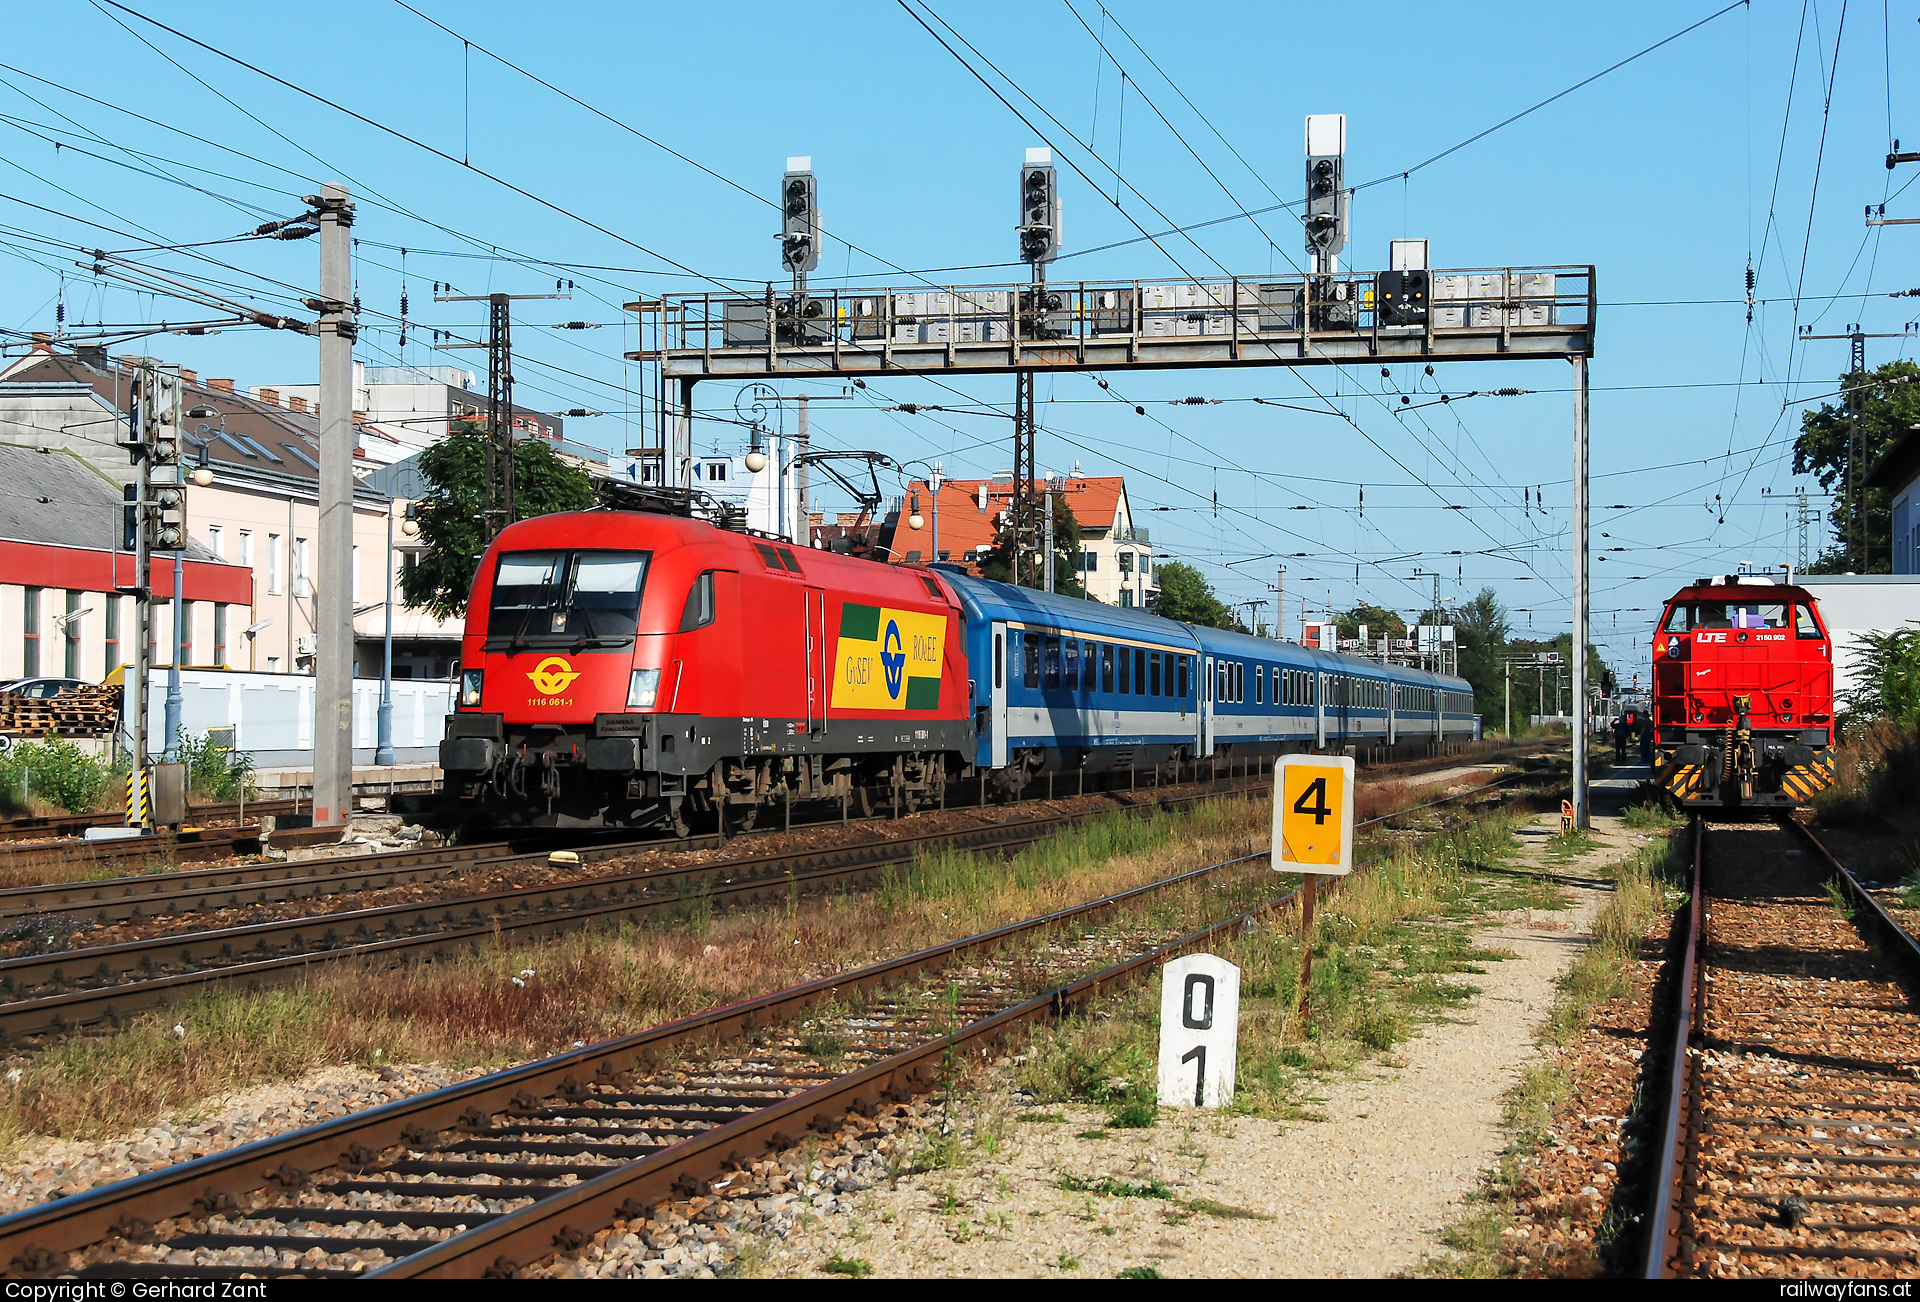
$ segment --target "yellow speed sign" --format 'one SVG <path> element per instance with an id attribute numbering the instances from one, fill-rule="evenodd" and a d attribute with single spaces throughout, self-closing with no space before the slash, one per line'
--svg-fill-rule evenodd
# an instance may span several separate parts
<path id="1" fill-rule="evenodd" d="M 1354 764 L 1353 758 L 1312 755 L 1288 755 L 1281 758 L 1276 779 L 1272 866 L 1277 870 L 1342 876 L 1351 871 Z"/>

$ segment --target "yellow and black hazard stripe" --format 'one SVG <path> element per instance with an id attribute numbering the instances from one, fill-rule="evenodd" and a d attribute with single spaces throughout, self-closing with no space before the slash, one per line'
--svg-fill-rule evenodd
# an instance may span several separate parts
<path id="1" fill-rule="evenodd" d="M 1782 790 L 1797 802 L 1806 803 L 1817 793 L 1832 785 L 1835 776 L 1833 760 L 1829 752 L 1820 751 L 1809 764 L 1791 766 L 1782 777 Z"/>
<path id="2" fill-rule="evenodd" d="M 144 826 L 151 820 L 150 793 L 145 770 L 137 765 L 127 773 L 125 806 L 127 826 Z"/>
<path id="3" fill-rule="evenodd" d="M 1661 773 L 1661 783 L 1675 799 L 1682 801 L 1690 800 L 1697 796 L 1704 782 L 1703 766 L 1697 765 L 1671 765 Z"/>

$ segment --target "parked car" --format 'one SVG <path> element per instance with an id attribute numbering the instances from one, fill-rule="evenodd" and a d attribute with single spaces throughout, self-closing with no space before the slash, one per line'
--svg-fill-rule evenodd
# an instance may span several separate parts
<path id="1" fill-rule="evenodd" d="M 94 685 L 82 679 L 62 677 L 34 677 L 19 679 L 0 684 L 0 692 L 36 699 L 49 698 L 74 689 L 90 687 Z"/>

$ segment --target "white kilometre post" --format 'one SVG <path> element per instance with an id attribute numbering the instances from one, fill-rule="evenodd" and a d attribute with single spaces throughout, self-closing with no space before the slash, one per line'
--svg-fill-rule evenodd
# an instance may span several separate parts
<path id="1" fill-rule="evenodd" d="M 1223 1107 L 1232 1104 L 1235 1084 L 1240 969 L 1215 955 L 1197 954 L 1178 958 L 1163 967 L 1158 1068 L 1158 1102 L 1167 1107 Z"/>

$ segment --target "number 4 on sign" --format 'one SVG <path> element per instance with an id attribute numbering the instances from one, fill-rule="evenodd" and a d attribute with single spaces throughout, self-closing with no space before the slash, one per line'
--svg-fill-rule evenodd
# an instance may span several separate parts
<path id="1" fill-rule="evenodd" d="M 1220 1107 L 1232 1104 L 1236 1072 L 1239 968 L 1213 955 L 1199 954 L 1175 959 L 1163 968 L 1160 1047 L 1158 1061 L 1158 1100 L 1163 1107 Z"/>
<path id="2" fill-rule="evenodd" d="M 1280 759 L 1276 779 L 1272 865 L 1275 870 L 1329 875 L 1346 875 L 1352 868 L 1354 762 L 1352 758 L 1315 755 L 1287 755 Z"/>

